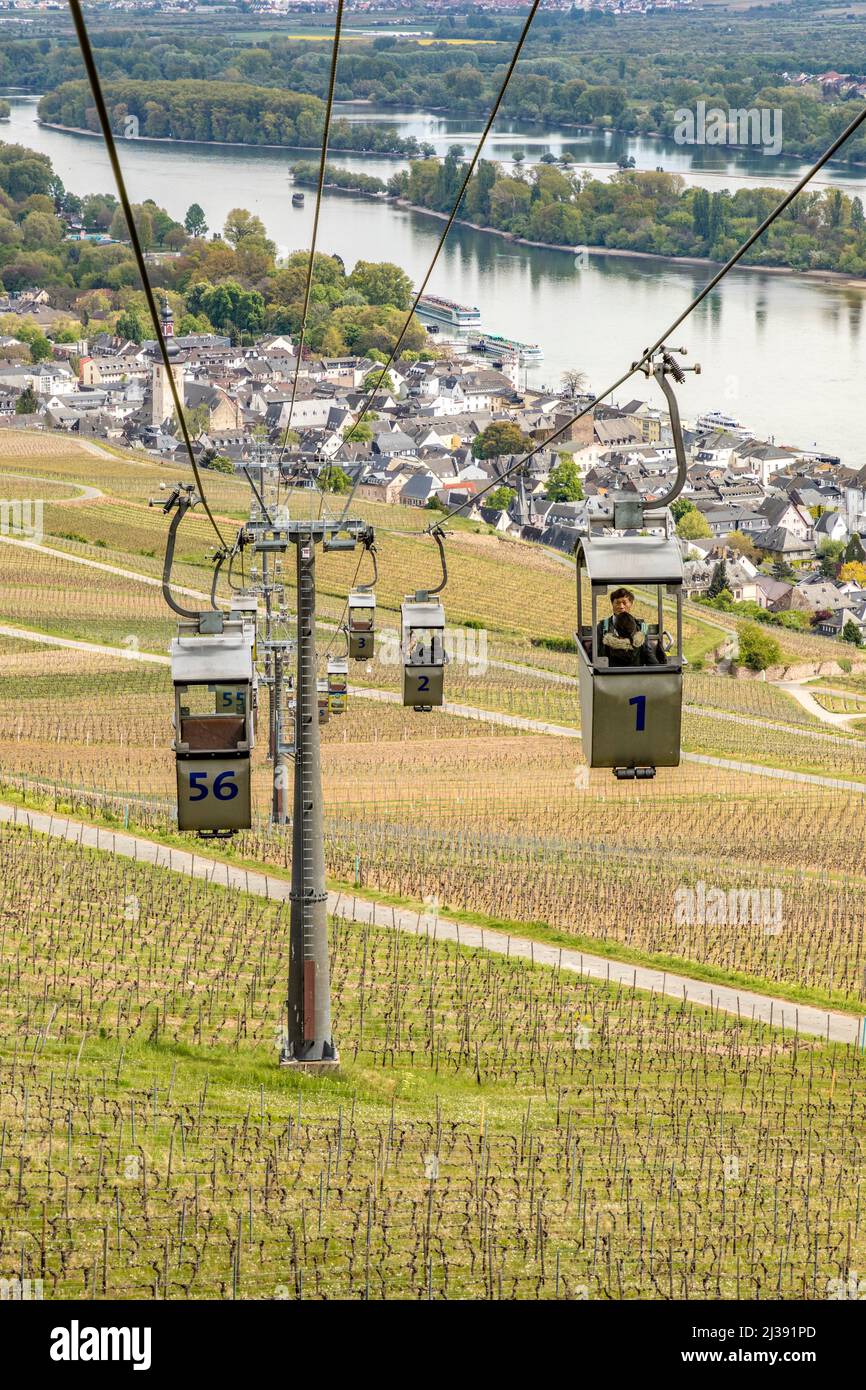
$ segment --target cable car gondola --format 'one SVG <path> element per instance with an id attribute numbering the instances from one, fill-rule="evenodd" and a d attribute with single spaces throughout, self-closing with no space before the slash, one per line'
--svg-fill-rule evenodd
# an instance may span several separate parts
<path id="1" fill-rule="evenodd" d="M 175 697 L 174 729 L 177 778 L 178 829 L 206 835 L 228 834 L 251 827 L 250 755 L 254 744 L 252 704 L 253 679 L 252 636 L 249 625 L 216 612 L 201 614 L 198 621 L 181 624 L 171 646 L 171 671 Z"/>
<path id="2" fill-rule="evenodd" d="M 347 621 L 348 657 L 354 660 L 371 660 L 375 650 L 375 625 L 376 607 L 375 588 L 378 577 L 376 549 L 372 541 L 364 541 L 373 561 L 373 577 L 370 584 L 360 585 L 349 592 L 347 602 Z"/>
<path id="3" fill-rule="evenodd" d="M 373 657 L 375 649 L 375 623 L 376 601 L 374 592 L 366 589 L 351 590 L 348 596 L 348 609 L 347 624 L 349 651 L 348 656 L 354 660 L 368 660 Z"/>
<path id="4" fill-rule="evenodd" d="M 444 669 L 447 659 L 444 644 L 445 618 L 444 608 L 436 596 L 447 584 L 447 567 L 444 550 L 443 533 L 437 528 L 431 533 L 438 546 L 443 578 L 438 586 L 406 597 L 401 607 L 401 620 L 403 672 L 402 689 L 403 704 L 421 712 L 430 712 L 433 707 L 442 707 L 444 695 Z"/>
<path id="5" fill-rule="evenodd" d="M 618 778 L 651 778 L 658 767 L 679 767 L 683 680 L 682 624 L 683 560 L 668 506 L 681 492 L 688 471 L 677 401 L 666 375 L 682 382 L 684 371 L 665 348 L 643 369 L 656 378 L 668 401 L 678 469 L 674 482 L 665 495 L 648 505 L 636 494 L 620 494 L 588 502 L 586 530 L 576 546 L 577 637 L 582 744 L 587 763 L 593 768 L 611 767 Z M 676 604 L 675 640 L 664 630 L 664 596 Z M 650 618 L 642 618 L 630 608 L 643 602 L 650 605 Z M 583 589 L 589 585 L 588 611 Z"/>
<path id="6" fill-rule="evenodd" d="M 426 712 L 443 704 L 445 655 L 444 644 L 445 615 L 443 607 L 439 600 L 424 592 L 407 597 L 401 607 L 403 666 L 403 705 Z"/>
<path id="7" fill-rule="evenodd" d="M 328 707 L 331 714 L 339 714 L 345 712 L 347 705 L 348 681 L 348 660 L 344 657 L 330 657 L 327 663 L 327 677 Z"/>
<path id="8" fill-rule="evenodd" d="M 330 705 L 327 679 L 319 679 L 317 682 L 317 693 L 318 719 L 319 725 L 323 725 L 329 722 L 330 716 Z"/>
<path id="9" fill-rule="evenodd" d="M 578 662 L 583 750 L 590 767 L 613 767 L 620 776 L 651 777 L 657 767 L 680 765 L 682 685 L 682 604 L 683 560 L 677 540 L 666 534 L 623 537 L 584 535 L 577 547 Z M 618 636 L 615 623 L 600 607 L 611 594 L 629 593 L 628 584 L 652 592 L 656 609 L 650 622 L 631 618 L 635 633 L 631 638 Z M 676 641 L 669 641 L 664 629 L 663 597 L 665 593 L 676 601 Z M 590 601 L 588 613 L 583 590 L 585 581 L 589 583 Z"/>

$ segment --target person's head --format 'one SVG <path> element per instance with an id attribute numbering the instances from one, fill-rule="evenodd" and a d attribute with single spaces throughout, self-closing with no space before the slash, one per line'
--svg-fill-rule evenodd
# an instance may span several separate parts
<path id="1" fill-rule="evenodd" d="M 627 611 L 623 610 L 614 615 L 613 626 L 614 630 L 619 637 L 631 639 L 637 630 L 637 623 L 633 616 Z"/>
<path id="2" fill-rule="evenodd" d="M 610 601 L 614 617 L 624 613 L 629 614 L 633 606 L 635 597 L 633 593 L 626 588 L 622 587 L 611 592 L 610 596 Z"/>

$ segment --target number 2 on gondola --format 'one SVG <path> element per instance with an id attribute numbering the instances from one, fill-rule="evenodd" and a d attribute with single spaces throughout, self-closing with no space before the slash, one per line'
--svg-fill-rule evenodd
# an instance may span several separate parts
<path id="1" fill-rule="evenodd" d="M 637 695 L 629 699 L 629 704 L 636 707 L 636 721 L 635 728 L 636 732 L 642 732 L 645 730 L 646 714 L 646 695 Z"/>

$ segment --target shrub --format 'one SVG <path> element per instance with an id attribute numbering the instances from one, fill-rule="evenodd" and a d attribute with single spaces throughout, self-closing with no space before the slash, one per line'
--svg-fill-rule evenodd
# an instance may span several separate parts
<path id="1" fill-rule="evenodd" d="M 740 661 L 750 669 L 757 671 L 762 671 L 779 662 L 781 657 L 781 650 L 777 640 L 754 623 L 745 622 L 738 625 Z"/>

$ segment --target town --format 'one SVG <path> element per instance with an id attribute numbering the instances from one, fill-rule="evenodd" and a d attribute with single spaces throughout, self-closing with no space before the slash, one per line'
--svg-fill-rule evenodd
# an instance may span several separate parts
<path id="1" fill-rule="evenodd" d="M 566 372 L 556 391 L 521 387 L 520 345 L 491 360 L 490 351 L 475 351 L 471 329 L 446 342 L 438 325 L 427 330 L 429 347 L 400 357 L 382 374 L 383 355 L 327 357 L 309 354 L 298 367 L 290 334 L 263 335 L 246 347 L 216 333 L 177 334 L 168 300 L 163 302 L 163 332 L 172 346 L 172 371 L 185 405 L 198 463 L 231 473 L 253 463 L 299 487 L 319 487 L 337 494 L 355 488 L 358 499 L 460 515 L 489 528 L 571 554 L 597 497 L 634 492 L 650 503 L 661 494 L 675 458 L 669 416 L 654 403 L 636 397 L 612 405 L 594 400 L 582 371 Z M 760 440 L 731 416 L 712 411 L 687 424 L 688 480 L 676 510 L 689 596 L 771 624 L 802 628 L 860 646 L 866 639 L 866 556 L 859 538 L 866 530 L 866 467 L 854 469 L 835 456 Z M 58 317 L 45 290 L 30 286 L 0 300 L 5 327 L 20 319 L 22 330 L 0 335 L 0 426 L 72 432 L 182 463 L 184 455 L 167 377 L 154 340 L 131 341 L 105 330 L 77 342 L 51 342 L 51 322 Z M 50 344 L 50 355 L 31 362 L 33 331 Z M 357 412 L 372 391 L 371 411 L 358 427 Z"/>

